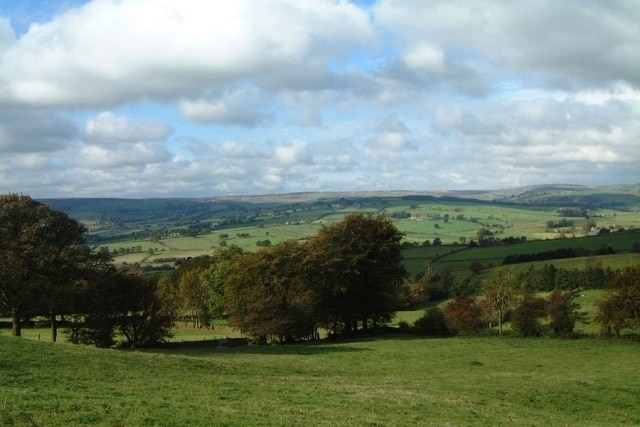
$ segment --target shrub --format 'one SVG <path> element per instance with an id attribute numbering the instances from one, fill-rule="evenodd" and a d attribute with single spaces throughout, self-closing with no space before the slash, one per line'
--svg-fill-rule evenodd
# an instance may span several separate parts
<path id="1" fill-rule="evenodd" d="M 444 313 L 439 307 L 434 307 L 426 310 L 425 314 L 414 322 L 414 328 L 420 333 L 429 336 L 450 336 L 451 332 L 448 328 Z"/>
<path id="2" fill-rule="evenodd" d="M 454 298 L 454 300 L 447 304 L 443 314 L 448 329 L 457 334 L 464 335 L 470 335 L 477 334 L 483 328 L 482 311 L 474 296 L 469 294 L 460 294 Z"/>
<path id="3" fill-rule="evenodd" d="M 533 291 L 527 290 L 524 294 L 523 298 L 519 305 L 511 312 L 511 324 L 514 331 L 519 335 L 527 337 L 532 336 L 539 336 L 541 332 L 540 318 L 545 316 L 546 312 L 546 303 L 543 297 L 537 297 Z"/>

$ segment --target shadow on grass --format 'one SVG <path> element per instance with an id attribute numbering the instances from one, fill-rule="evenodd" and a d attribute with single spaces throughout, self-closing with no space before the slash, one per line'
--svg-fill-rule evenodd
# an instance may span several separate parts
<path id="1" fill-rule="evenodd" d="M 287 344 L 270 344 L 266 345 L 248 344 L 240 345 L 240 339 L 236 339 L 230 346 L 228 341 L 224 346 L 217 340 L 190 341 L 167 343 L 157 348 L 137 349 L 149 353 L 154 353 L 178 355 L 222 354 L 232 355 L 237 354 L 280 355 L 312 355 L 332 353 L 359 352 L 369 351 L 368 347 L 361 347 L 362 343 L 381 341 L 389 341 L 426 340 L 430 337 L 415 334 L 393 333 L 388 333 L 368 336 L 358 336 L 349 338 L 343 337 L 335 339 L 323 339 L 318 341 Z M 356 347 L 350 344 L 359 344 Z"/>

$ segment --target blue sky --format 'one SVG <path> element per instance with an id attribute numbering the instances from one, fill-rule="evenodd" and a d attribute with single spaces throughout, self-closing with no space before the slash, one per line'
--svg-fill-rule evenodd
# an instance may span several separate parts
<path id="1" fill-rule="evenodd" d="M 599 185 L 640 183 L 640 3 L 634 0 L 563 2 L 552 0 L 423 1 L 254 0 L 215 1 L 175 0 L 60 0 L 0 0 L 0 193 L 15 192 L 41 197 L 198 197 L 314 191 L 487 189 L 553 183 Z"/>

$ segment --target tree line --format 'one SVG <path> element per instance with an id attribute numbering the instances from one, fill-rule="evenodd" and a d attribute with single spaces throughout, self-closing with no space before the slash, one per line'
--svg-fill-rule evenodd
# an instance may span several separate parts
<path id="1" fill-rule="evenodd" d="M 23 320 L 46 315 L 52 326 L 52 339 L 56 341 L 58 322 L 65 322 L 72 342 L 95 344 L 102 347 L 114 345 L 116 334 L 126 337 L 125 344 L 136 347 L 153 345 L 166 338 L 172 325 L 187 318 L 199 325 L 209 325 L 212 318 L 227 317 L 232 325 L 261 342 L 270 341 L 285 342 L 317 338 L 319 327 L 347 335 L 375 328 L 390 320 L 398 306 L 406 272 L 402 263 L 401 246 L 402 233 L 384 216 L 348 214 L 344 220 L 321 229 L 317 235 L 304 242 L 288 241 L 250 253 L 233 246 L 220 249 L 212 255 L 189 260 L 176 269 L 162 276 L 145 275 L 135 271 L 117 271 L 106 253 L 92 253 L 84 241 L 85 228 L 76 221 L 27 196 L 11 194 L 0 196 L 0 268 L 0 311 L 12 318 L 13 334 L 20 336 Z"/>
<path id="2" fill-rule="evenodd" d="M 168 300 L 173 302 L 172 312 L 176 314 L 175 320 L 191 322 L 193 326 L 208 326 L 213 319 L 227 317 L 231 325 L 260 342 L 288 342 L 318 338 L 318 329 L 322 328 L 336 334 L 350 335 L 379 327 L 391 319 L 400 305 L 406 272 L 402 262 L 401 243 L 402 235 L 387 217 L 381 216 L 351 214 L 341 221 L 323 228 L 314 236 L 303 242 L 287 241 L 252 252 L 247 252 L 234 245 L 218 249 L 212 255 L 188 260 L 159 281 L 159 292 Z"/>
<path id="3" fill-rule="evenodd" d="M 478 282 L 474 292 L 470 289 L 455 294 L 442 308 L 437 306 L 427 309 L 424 315 L 411 325 L 405 323 L 400 325 L 404 331 L 435 336 L 488 334 L 496 330 L 502 335 L 504 323 L 510 322 L 513 333 L 524 337 L 546 335 L 561 337 L 578 337 L 575 330 L 577 323 L 588 323 L 586 312 L 582 311 L 577 300 L 581 295 L 580 279 L 573 284 L 579 286 L 553 289 L 553 274 L 561 271 L 552 266 L 545 266 L 540 269 L 531 268 L 526 272 L 519 274 L 508 268 L 503 267 L 492 271 L 484 281 Z M 624 333 L 634 335 L 640 325 L 640 266 L 630 266 L 613 272 L 604 270 L 593 262 L 589 262 L 580 278 L 590 277 L 605 285 L 594 287 L 604 289 L 604 296 L 597 304 L 597 310 L 594 320 L 600 327 L 600 337 L 621 337 Z M 422 279 L 422 286 L 440 285 L 441 279 L 437 274 L 431 273 Z M 546 297 L 542 296 L 539 287 L 540 283 L 550 283 L 542 286 L 544 291 L 552 290 Z M 537 273 L 547 274 L 546 280 Z M 544 327 L 543 318 L 548 323 Z"/>

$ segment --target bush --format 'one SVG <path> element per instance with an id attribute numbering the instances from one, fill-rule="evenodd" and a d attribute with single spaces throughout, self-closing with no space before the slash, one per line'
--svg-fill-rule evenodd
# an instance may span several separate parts
<path id="1" fill-rule="evenodd" d="M 556 291 L 549 296 L 547 306 L 547 313 L 551 319 L 549 325 L 556 336 L 567 337 L 574 337 L 574 328 L 577 321 L 586 323 L 586 312 L 579 312 L 580 305 L 573 301 L 579 294 L 574 291 L 564 292 Z"/>
<path id="2" fill-rule="evenodd" d="M 483 327 L 483 313 L 474 296 L 469 294 L 459 294 L 454 300 L 447 304 L 443 314 L 447 327 L 451 331 L 457 334 L 464 335 L 471 335 L 479 333 Z"/>
<path id="3" fill-rule="evenodd" d="M 536 296 L 533 291 L 528 290 L 524 294 L 522 301 L 511 313 L 511 324 L 513 329 L 518 335 L 527 337 L 534 336 L 539 336 L 541 332 L 540 318 L 546 316 L 546 303 L 544 298 Z"/>
<path id="4" fill-rule="evenodd" d="M 425 314 L 414 322 L 414 328 L 420 333 L 429 336 L 450 336 L 451 332 L 448 327 L 445 318 L 444 313 L 439 307 L 435 307 L 426 310 Z"/>

